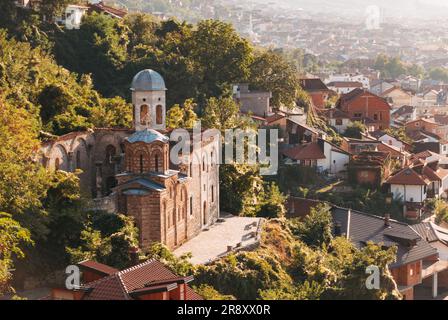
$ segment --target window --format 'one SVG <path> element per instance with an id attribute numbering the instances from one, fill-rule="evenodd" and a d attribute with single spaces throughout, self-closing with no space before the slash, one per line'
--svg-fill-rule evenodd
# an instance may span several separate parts
<path id="1" fill-rule="evenodd" d="M 155 158 L 155 171 L 158 172 L 159 172 L 159 157 L 156 153 Z"/>
<path id="2" fill-rule="evenodd" d="M 361 118 L 362 117 L 362 113 L 354 113 L 354 118 Z"/>
<path id="3" fill-rule="evenodd" d="M 106 160 L 105 158 L 106 163 L 111 164 L 113 161 L 113 159 L 116 154 L 116 148 L 112 145 L 108 145 L 106 148 Z"/>
<path id="4" fill-rule="evenodd" d="M 141 153 L 139 159 L 140 173 L 143 173 L 144 171 L 144 167 L 143 156 Z"/>
<path id="5" fill-rule="evenodd" d="M 163 124 L 163 109 L 162 105 L 157 105 L 156 108 L 156 122 L 158 125 Z"/>
<path id="6" fill-rule="evenodd" d="M 378 115 L 376 114 L 374 114 L 374 120 L 377 121 L 378 119 Z"/>
<path id="7" fill-rule="evenodd" d="M 60 168 L 60 161 L 58 157 L 56 160 L 55 158 L 55 169 L 57 172 Z"/>
<path id="8" fill-rule="evenodd" d="M 343 120 L 341 119 L 336 119 L 336 125 L 340 126 L 343 125 Z"/>
<path id="9" fill-rule="evenodd" d="M 193 161 L 191 161 L 190 164 L 190 177 L 193 177 Z"/>
<path id="10" fill-rule="evenodd" d="M 142 105 L 140 108 L 140 124 L 142 125 L 146 125 L 150 123 L 150 120 L 149 109 L 148 105 Z"/>
<path id="11" fill-rule="evenodd" d="M 193 214 L 193 198 L 191 195 L 190 200 L 190 216 L 194 215 Z"/>
<path id="12" fill-rule="evenodd" d="M 214 201 L 214 187 L 212 184 L 211 188 L 211 192 L 212 204 Z"/>
<path id="13" fill-rule="evenodd" d="M 81 169 L 81 154 L 79 150 L 76 153 L 76 167 L 77 169 Z"/>

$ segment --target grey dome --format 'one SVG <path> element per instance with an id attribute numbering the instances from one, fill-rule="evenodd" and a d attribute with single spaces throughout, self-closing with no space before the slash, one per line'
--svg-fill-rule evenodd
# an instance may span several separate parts
<path id="1" fill-rule="evenodd" d="M 132 81 L 131 90 L 136 91 L 162 91 L 167 90 L 165 84 L 163 77 L 157 72 L 153 70 L 149 69 L 145 69 L 136 74 Z"/>

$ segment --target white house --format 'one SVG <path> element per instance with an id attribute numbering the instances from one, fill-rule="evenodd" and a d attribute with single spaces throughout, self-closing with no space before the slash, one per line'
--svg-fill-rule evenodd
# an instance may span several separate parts
<path id="1" fill-rule="evenodd" d="M 366 76 L 362 74 L 333 74 L 335 75 L 330 75 L 326 81 L 326 83 L 337 82 L 357 82 L 362 84 L 362 88 L 366 89 L 370 89 L 370 79 Z"/>
<path id="2" fill-rule="evenodd" d="M 341 134 L 345 132 L 348 126 L 352 123 L 349 115 L 339 109 L 335 108 L 329 108 L 331 109 L 326 109 L 321 111 L 321 115 L 325 118 L 328 124 L 332 127 L 339 133 Z"/>
<path id="3" fill-rule="evenodd" d="M 315 167 L 318 172 L 333 174 L 337 175 L 346 172 L 350 157 L 349 153 L 346 152 L 334 145 L 323 139 L 319 138 L 317 142 L 312 142 L 288 148 L 282 152 L 286 164 L 297 164 L 303 166 Z"/>
<path id="4" fill-rule="evenodd" d="M 373 132 L 369 134 L 378 140 L 390 146 L 392 146 L 402 151 L 405 150 L 405 143 L 404 143 L 396 138 L 386 133 L 380 131 L 374 132 Z"/>
<path id="5" fill-rule="evenodd" d="M 434 162 L 419 163 L 413 166 L 405 168 L 388 179 L 386 183 L 390 185 L 390 190 L 396 199 L 401 199 L 405 202 L 412 203 L 423 203 L 428 198 L 437 198 L 446 197 L 446 192 L 448 189 L 448 170 L 443 168 L 438 161 Z"/>
<path id="6" fill-rule="evenodd" d="M 363 87 L 362 83 L 361 82 L 347 81 L 335 81 L 327 83 L 327 87 L 331 90 L 335 91 L 339 94 L 346 94 L 358 88 L 362 89 Z"/>
<path id="7" fill-rule="evenodd" d="M 68 5 L 65 10 L 64 16 L 56 20 L 59 22 L 65 25 L 65 28 L 69 30 L 75 29 L 79 29 L 80 28 L 83 16 L 86 14 L 89 8 L 85 6 L 77 5 Z"/>
<path id="8" fill-rule="evenodd" d="M 413 203 L 423 203 L 427 199 L 428 195 L 428 189 L 431 183 L 427 178 L 419 174 L 411 168 L 406 168 L 389 178 L 386 183 L 390 185 L 390 191 L 393 195 L 395 199 L 400 199 L 404 202 Z"/>

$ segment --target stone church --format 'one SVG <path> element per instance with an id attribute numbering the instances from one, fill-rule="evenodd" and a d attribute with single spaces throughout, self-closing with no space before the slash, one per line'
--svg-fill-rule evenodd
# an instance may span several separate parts
<path id="1" fill-rule="evenodd" d="M 219 153 L 213 140 L 203 138 L 204 132 L 196 133 L 201 135 L 200 147 L 178 166 L 171 162 L 169 156 L 172 146 L 167 135 L 169 131 L 165 127 L 166 105 L 166 88 L 164 80 L 160 74 L 152 70 L 143 70 L 136 75 L 132 82 L 133 128 L 99 128 L 83 132 L 74 132 L 44 143 L 41 150 L 42 165 L 51 170 L 61 170 L 72 172 L 80 169 L 80 182 L 83 191 L 92 196 L 95 208 L 133 216 L 140 231 L 140 243 L 143 248 L 154 242 L 161 242 L 171 249 L 179 246 L 216 222 L 219 216 L 219 164 L 214 160 Z"/>

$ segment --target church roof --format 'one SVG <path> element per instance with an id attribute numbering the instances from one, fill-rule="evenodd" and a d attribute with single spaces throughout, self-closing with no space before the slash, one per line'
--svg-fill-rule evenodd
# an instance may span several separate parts
<path id="1" fill-rule="evenodd" d="M 167 90 L 166 87 L 165 82 L 162 76 L 157 72 L 153 70 L 149 69 L 145 69 L 136 74 L 132 81 L 131 90 L 134 91 L 163 91 Z"/>
<path id="2" fill-rule="evenodd" d="M 131 180 L 123 184 L 119 185 L 119 188 L 123 189 L 127 186 L 131 185 L 136 184 L 143 188 L 145 190 L 149 189 L 152 190 L 160 192 L 166 189 L 165 188 L 164 186 L 150 180 L 143 178 L 136 178 L 138 179 Z M 125 191 L 131 191 L 128 193 L 136 193 L 137 191 L 141 191 L 141 189 L 132 188 Z"/>
<path id="3" fill-rule="evenodd" d="M 169 141 L 168 137 L 155 130 L 151 129 L 145 129 L 140 131 L 136 131 L 134 134 L 127 138 L 126 139 L 128 142 L 133 143 L 142 142 L 147 143 L 151 143 L 155 141 L 159 141 L 165 143 Z"/>

